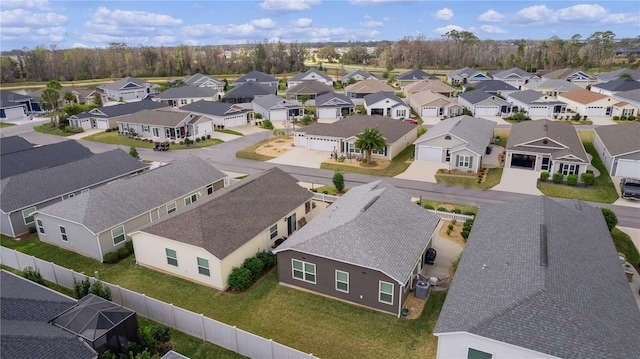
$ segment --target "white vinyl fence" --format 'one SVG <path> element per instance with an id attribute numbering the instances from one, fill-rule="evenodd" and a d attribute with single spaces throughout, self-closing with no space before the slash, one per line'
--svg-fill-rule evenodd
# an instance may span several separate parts
<path id="1" fill-rule="evenodd" d="M 163 324 L 203 340 L 225 348 L 245 356 L 258 359 L 279 359 L 316 358 L 312 354 L 308 354 L 264 338 L 193 312 L 166 303 L 136 292 L 108 283 L 102 283 L 110 288 L 113 302 L 135 311 L 138 315 Z M 37 268 L 45 279 L 72 290 L 74 280 L 79 281 L 83 280 L 88 276 L 55 264 L 5 247 L 0 247 L 0 264 L 23 271 L 27 267 Z M 96 279 L 90 276 L 89 280 L 93 283 Z"/>
<path id="2" fill-rule="evenodd" d="M 473 220 L 475 216 L 471 215 L 467 215 L 448 212 L 446 212 L 435 210 L 430 210 L 428 209 L 429 212 L 433 213 L 438 216 L 442 219 L 449 220 L 454 220 L 463 222 L 470 219 Z"/>

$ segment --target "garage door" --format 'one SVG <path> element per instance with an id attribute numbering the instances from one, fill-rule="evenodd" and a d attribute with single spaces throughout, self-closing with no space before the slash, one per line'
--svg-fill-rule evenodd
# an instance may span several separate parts
<path id="1" fill-rule="evenodd" d="M 7 120 L 20 119 L 22 119 L 25 115 L 24 108 L 22 107 L 18 107 L 14 108 L 8 108 L 4 109 L 5 116 Z"/>
<path id="2" fill-rule="evenodd" d="M 640 178 L 640 161 L 635 160 L 631 160 L 620 159 L 618 162 L 615 176 L 626 177 L 636 178 Z"/>
<path id="3" fill-rule="evenodd" d="M 306 148 L 306 135 L 298 133 L 296 133 L 296 141 L 295 145 L 298 147 L 302 147 Z"/>
<path id="4" fill-rule="evenodd" d="M 336 140 L 332 140 L 324 138 L 320 138 L 308 137 L 308 148 L 311 150 L 327 151 L 330 152 L 336 150 L 338 146 L 338 142 Z"/>
<path id="5" fill-rule="evenodd" d="M 430 161 L 435 162 L 442 162 L 442 148 L 438 147 L 423 146 L 419 146 L 418 151 L 418 160 Z"/>
<path id="6" fill-rule="evenodd" d="M 85 130 L 91 129 L 91 123 L 90 119 L 86 118 L 88 119 L 80 119 L 81 127 Z"/>
<path id="7" fill-rule="evenodd" d="M 283 109 L 281 110 L 272 110 L 269 115 L 271 121 L 282 121 L 287 119 L 287 110 Z"/>
<path id="8" fill-rule="evenodd" d="M 529 109 L 529 116 L 547 116 L 548 114 L 548 108 L 543 106 L 531 106 Z"/>
<path id="9" fill-rule="evenodd" d="M 246 123 L 246 119 L 245 115 L 239 115 L 231 117 L 225 119 L 225 126 L 228 127 L 232 127 L 244 125 Z"/>
<path id="10" fill-rule="evenodd" d="M 477 106 L 475 115 L 480 116 L 493 116 L 497 115 L 499 109 L 495 106 Z"/>
<path id="11" fill-rule="evenodd" d="M 334 108 L 319 108 L 318 111 L 318 118 L 325 119 L 335 119 L 336 117 L 336 109 Z"/>
<path id="12" fill-rule="evenodd" d="M 600 107 L 587 107 L 587 115 L 590 116 L 603 116 L 604 114 L 604 109 L 601 105 Z"/>
<path id="13" fill-rule="evenodd" d="M 97 122 L 97 128 L 100 129 L 108 129 L 108 120 L 104 119 L 98 119 Z"/>
<path id="14" fill-rule="evenodd" d="M 421 117 L 435 117 L 438 115 L 438 111 L 437 107 L 424 107 L 423 109 L 422 107 L 422 112 Z"/>

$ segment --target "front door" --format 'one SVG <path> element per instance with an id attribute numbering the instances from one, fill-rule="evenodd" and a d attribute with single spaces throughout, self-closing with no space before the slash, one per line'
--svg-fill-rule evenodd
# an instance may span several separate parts
<path id="1" fill-rule="evenodd" d="M 287 226 L 288 236 L 289 236 L 294 232 L 295 232 L 297 228 L 296 213 L 294 213 L 289 217 L 287 219 Z"/>
<path id="2" fill-rule="evenodd" d="M 607 116 L 611 116 L 612 111 L 612 107 L 606 107 L 606 110 L 605 115 Z"/>
<path id="3" fill-rule="evenodd" d="M 549 157 L 543 157 L 542 159 L 541 170 L 544 171 L 549 171 L 551 167 L 551 161 Z"/>

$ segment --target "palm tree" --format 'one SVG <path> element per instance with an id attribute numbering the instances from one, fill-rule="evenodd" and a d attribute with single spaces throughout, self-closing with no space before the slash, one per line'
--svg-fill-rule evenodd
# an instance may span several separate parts
<path id="1" fill-rule="evenodd" d="M 361 133 L 356 136 L 355 147 L 365 152 L 367 163 L 371 163 L 371 153 L 374 149 L 381 151 L 387 146 L 386 140 L 378 129 L 374 128 L 365 128 Z"/>
<path id="2" fill-rule="evenodd" d="M 41 96 L 41 100 L 46 104 L 46 108 L 55 112 L 51 116 L 51 125 L 55 125 L 54 121 L 55 115 L 57 112 L 60 96 L 59 92 L 51 88 L 47 88 L 43 90 Z"/>
<path id="3" fill-rule="evenodd" d="M 70 104 L 73 103 L 77 103 L 76 98 L 73 92 L 71 91 L 65 91 L 63 95 L 64 100 Z"/>

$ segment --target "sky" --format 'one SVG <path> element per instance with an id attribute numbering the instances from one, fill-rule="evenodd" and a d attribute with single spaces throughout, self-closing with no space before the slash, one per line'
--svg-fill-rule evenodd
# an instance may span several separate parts
<path id="1" fill-rule="evenodd" d="M 585 39 L 596 31 L 613 31 L 617 38 L 640 36 L 640 3 L 636 0 L 583 2 L 579 1 L 503 1 L 359 0 L 272 0 L 252 1 L 248 0 L 226 1 L 153 0 L 111 1 L 89 0 L 62 1 L 48 0 L 0 0 L 0 51 L 56 45 L 58 49 L 81 47 L 91 48 L 104 47 L 113 42 L 125 43 L 129 46 L 217 45 L 254 43 L 262 41 L 306 42 L 398 40 L 421 35 L 428 39 L 438 39 L 450 30 L 469 31 L 481 39 L 503 40 L 508 39 L 543 40 L 556 35 L 565 40 L 578 33 Z"/>

